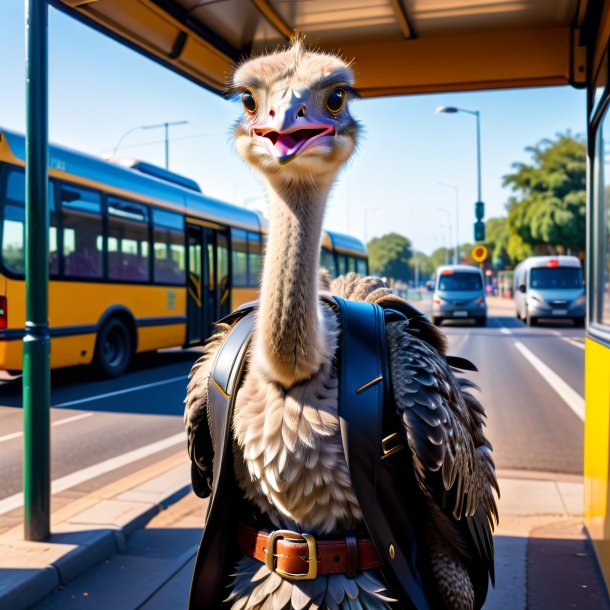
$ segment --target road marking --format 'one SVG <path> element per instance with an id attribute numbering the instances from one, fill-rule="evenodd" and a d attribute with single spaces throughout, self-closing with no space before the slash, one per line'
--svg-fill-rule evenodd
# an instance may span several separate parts
<path id="1" fill-rule="evenodd" d="M 107 473 L 171 447 L 180 444 L 185 444 L 186 438 L 185 433 L 181 432 L 170 437 L 98 463 L 55 480 L 51 484 L 51 493 L 55 494 L 69 488 Z M 21 492 L 0 501 L 0 515 L 23 506 L 23 493 Z"/>
<path id="2" fill-rule="evenodd" d="M 132 392 L 182 380 L 186 379 L 189 377 L 185 375 L 182 376 L 168 379 L 143 385 L 137 386 L 93 396 L 76 400 L 60 403 L 52 406 L 54 408 L 60 408 L 98 400 L 109 397 Z"/>
<path id="3" fill-rule="evenodd" d="M 57 426 L 69 423 L 93 416 L 93 412 L 89 412 L 65 418 L 51 423 L 51 426 Z M 0 442 L 4 442 L 23 436 L 23 432 L 19 431 L 6 435 L 0 437 Z"/>
<path id="4" fill-rule="evenodd" d="M 505 327 L 501 326 L 500 328 L 500 332 L 503 334 L 507 335 L 511 335 L 513 334 L 512 331 Z"/>
<path id="5" fill-rule="evenodd" d="M 538 372 L 558 395 L 564 400 L 567 405 L 580 419 L 584 421 L 585 411 L 584 399 L 555 372 L 532 352 L 522 343 L 518 341 L 513 344 Z"/>
<path id="6" fill-rule="evenodd" d="M 585 349 L 585 347 L 584 343 L 568 337 L 562 337 L 562 339 L 566 342 L 583 350 Z"/>

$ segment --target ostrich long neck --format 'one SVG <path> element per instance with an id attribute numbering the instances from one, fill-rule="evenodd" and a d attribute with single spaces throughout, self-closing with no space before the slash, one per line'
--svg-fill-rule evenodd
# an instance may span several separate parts
<path id="1" fill-rule="evenodd" d="M 306 379 L 318 371 L 323 361 L 327 360 L 326 347 L 320 321 L 318 295 L 320 239 L 325 204 L 329 188 L 317 189 L 294 186 L 275 189 L 269 184 L 270 205 L 269 238 L 263 273 L 257 328 L 257 347 L 267 366 L 269 374 L 277 381 L 286 387 L 293 383 Z"/>

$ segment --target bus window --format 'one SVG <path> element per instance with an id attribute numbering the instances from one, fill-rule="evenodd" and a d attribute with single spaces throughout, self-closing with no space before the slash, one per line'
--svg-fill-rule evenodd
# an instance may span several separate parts
<path id="1" fill-rule="evenodd" d="M 232 229 L 231 233 L 233 284 L 235 286 L 248 286 L 248 274 L 247 269 L 248 263 L 247 256 L 247 235 L 246 231 L 239 229 Z"/>
<path id="2" fill-rule="evenodd" d="M 186 267 L 185 258 L 184 229 L 184 217 L 180 214 L 157 209 L 153 209 L 154 255 L 154 281 L 158 283 L 171 284 L 184 284 Z"/>
<path id="3" fill-rule="evenodd" d="M 336 272 L 334 259 L 333 254 L 328 248 L 322 247 L 321 252 L 320 262 L 320 266 L 328 270 L 332 277 L 336 276 Z"/>
<path id="4" fill-rule="evenodd" d="M 248 238 L 248 285 L 253 286 L 258 285 L 261 262 L 261 247 L 260 234 L 253 232 L 248 232 L 247 236 Z"/>
<path id="5" fill-rule="evenodd" d="M 3 227 L 2 234 L 2 258 L 5 266 L 12 272 L 18 274 L 23 274 L 25 269 L 24 254 L 25 230 L 25 176 L 22 170 L 15 170 L 8 173 L 5 185 L 5 189 L 1 196 L 2 204 Z M 57 215 L 55 206 L 53 185 L 49 183 L 49 196 L 50 218 L 51 224 L 49 234 L 49 273 L 55 275 L 59 272 L 59 260 L 57 246 Z"/>
<path id="6" fill-rule="evenodd" d="M 71 186 L 62 185 L 60 191 L 63 228 L 63 247 L 64 275 L 70 277 L 82 277 L 101 278 L 103 273 L 102 262 L 102 231 L 101 198 L 99 193 Z"/>
<path id="7" fill-rule="evenodd" d="M 347 263 L 346 256 L 341 254 L 337 254 L 336 256 L 337 266 L 337 275 L 343 275 L 347 273 Z"/>
<path id="8" fill-rule="evenodd" d="M 368 268 L 367 261 L 363 259 L 356 259 L 357 266 L 356 271 L 358 274 L 363 275 L 368 275 Z"/>
<path id="9" fill-rule="evenodd" d="M 110 198 L 108 202 L 108 279 L 135 281 L 150 281 L 148 218 L 148 208 L 143 205 Z"/>
<path id="10" fill-rule="evenodd" d="M 352 272 L 356 272 L 356 261 L 355 257 L 351 256 L 347 257 L 348 271 Z"/>

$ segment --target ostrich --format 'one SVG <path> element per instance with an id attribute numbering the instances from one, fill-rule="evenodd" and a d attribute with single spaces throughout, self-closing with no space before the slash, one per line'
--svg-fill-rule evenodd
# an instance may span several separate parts
<path id="1" fill-rule="evenodd" d="M 398 311 L 407 307 L 381 280 L 352 273 L 320 286 L 319 259 L 321 234 L 326 200 L 337 174 L 357 146 L 359 126 L 349 113 L 349 101 L 357 96 L 351 67 L 339 57 L 306 49 L 302 40 L 295 40 L 288 48 L 241 63 L 232 77 L 231 90 L 241 96 L 245 113 L 234 129 L 237 152 L 262 176 L 269 196 L 269 234 L 253 336 L 247 357 L 247 369 L 237 396 L 232 425 L 235 478 L 247 502 L 265 518 L 266 529 L 284 529 L 311 534 L 322 539 L 342 539 L 345 532 L 363 531 L 363 516 L 353 489 L 340 438 L 338 411 L 338 381 L 335 359 L 341 336 L 336 312 L 321 298 L 322 287 L 347 299 L 389 304 Z M 424 533 L 426 549 L 424 571 L 433 591 L 429 606 L 462 609 L 480 607 L 482 600 L 467 563 L 474 557 L 485 565 L 483 600 L 487 586 L 487 570 L 493 574 L 492 530 L 497 514 L 492 488 L 498 489 L 489 444 L 483 433 L 484 411 L 468 390 L 473 384 L 455 377 L 445 357 L 446 338 L 424 318 L 409 325 L 403 320 L 387 322 L 386 329 L 393 397 L 412 457 L 404 466 L 411 468 L 417 493 L 426 509 L 422 523 L 416 525 Z M 395 598 L 378 569 L 363 569 L 351 574 L 319 575 L 315 580 L 297 581 L 279 575 L 246 553 L 235 566 L 225 605 L 236 610 L 308 608 L 381 610 L 397 607 Z M 203 357 L 194 365 L 187 391 L 185 417 L 190 455 L 196 462 L 194 433 L 206 416 L 210 368 L 216 352 L 232 328 L 228 323 L 209 340 Z M 471 528 L 473 516 L 478 516 L 479 530 Z"/>

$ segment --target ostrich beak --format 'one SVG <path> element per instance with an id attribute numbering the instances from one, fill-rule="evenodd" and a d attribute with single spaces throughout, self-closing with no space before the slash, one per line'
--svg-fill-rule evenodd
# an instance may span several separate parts
<path id="1" fill-rule="evenodd" d="M 251 127 L 250 136 L 263 138 L 267 149 L 280 165 L 286 165 L 300 154 L 317 145 L 326 136 L 332 136 L 336 135 L 335 126 L 326 124 L 301 122 L 283 130 L 279 130 L 275 127 L 269 126 Z"/>

